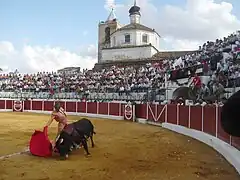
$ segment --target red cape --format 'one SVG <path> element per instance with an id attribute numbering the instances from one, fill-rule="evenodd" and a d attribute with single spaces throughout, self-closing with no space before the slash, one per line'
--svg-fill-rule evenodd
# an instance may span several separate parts
<path id="1" fill-rule="evenodd" d="M 32 135 L 29 145 L 30 153 L 36 156 L 44 157 L 48 157 L 52 156 L 52 145 L 48 137 L 48 127 L 44 127 L 43 131 L 35 130 L 35 131 Z"/>

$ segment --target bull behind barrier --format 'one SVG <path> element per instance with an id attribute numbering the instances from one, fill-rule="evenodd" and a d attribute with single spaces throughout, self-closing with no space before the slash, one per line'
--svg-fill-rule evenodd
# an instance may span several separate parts
<path id="1" fill-rule="evenodd" d="M 240 137 L 240 91 L 239 91 L 235 93 L 226 101 L 222 108 L 221 117 L 221 124 L 224 131 L 233 136 Z"/>

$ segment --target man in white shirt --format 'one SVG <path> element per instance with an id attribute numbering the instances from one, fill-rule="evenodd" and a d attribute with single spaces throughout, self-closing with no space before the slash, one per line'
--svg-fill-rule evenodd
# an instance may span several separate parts
<path id="1" fill-rule="evenodd" d="M 202 86 L 200 90 L 201 96 L 201 98 L 203 98 L 210 95 L 210 91 L 208 87 L 204 84 L 202 84 Z"/>
<path id="2" fill-rule="evenodd" d="M 217 96 L 219 101 L 221 99 L 225 96 L 224 95 L 225 90 L 223 85 L 218 82 L 216 82 L 213 86 L 213 94 Z"/>

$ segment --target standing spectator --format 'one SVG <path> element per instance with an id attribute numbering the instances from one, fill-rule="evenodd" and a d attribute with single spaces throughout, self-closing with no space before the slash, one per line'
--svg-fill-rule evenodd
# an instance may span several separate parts
<path id="1" fill-rule="evenodd" d="M 194 77 L 190 85 L 191 87 L 193 83 L 193 90 L 197 95 L 198 99 L 199 98 L 201 85 L 202 85 L 200 77 L 195 73 Z"/>

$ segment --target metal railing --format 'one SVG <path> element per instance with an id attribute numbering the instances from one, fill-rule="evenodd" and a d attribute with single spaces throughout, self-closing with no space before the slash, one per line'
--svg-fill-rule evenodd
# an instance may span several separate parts
<path id="1" fill-rule="evenodd" d="M 69 93 L 57 93 L 53 95 L 52 95 L 48 93 L 33 93 L 29 92 L 29 93 L 4 92 L 0 92 L 0 98 L 15 99 L 54 99 L 58 100 L 65 99 L 71 99 L 80 100 L 85 99 L 91 101 L 148 101 L 152 99 L 156 101 L 161 101 L 165 99 L 165 97 L 160 95 L 157 95 L 153 97 L 148 93 L 121 93 L 123 94 L 115 93 L 93 93 L 87 94 L 81 93 L 83 94 Z"/>

